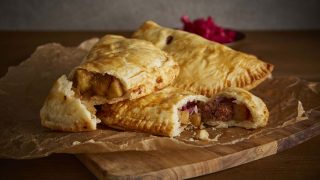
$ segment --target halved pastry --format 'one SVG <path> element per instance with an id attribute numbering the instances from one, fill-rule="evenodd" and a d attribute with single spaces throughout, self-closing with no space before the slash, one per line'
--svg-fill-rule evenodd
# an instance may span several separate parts
<path id="1" fill-rule="evenodd" d="M 174 60 L 177 61 L 180 66 L 180 73 L 173 85 L 176 87 L 188 90 L 193 92 L 211 97 L 216 93 L 228 87 L 239 87 L 249 90 L 253 88 L 270 76 L 273 69 L 273 65 L 262 61 L 251 55 L 236 51 L 226 46 L 205 39 L 197 35 L 183 31 L 162 27 L 151 21 L 146 21 L 133 35 L 134 38 L 143 39 L 151 42 L 156 46 L 173 56 Z"/>
<path id="2" fill-rule="evenodd" d="M 101 121 L 94 115 L 95 111 L 94 107 L 89 105 L 85 102 L 80 100 L 79 98 L 75 96 L 75 93 L 72 89 L 72 82 L 68 80 L 64 74 L 55 82 L 43 106 L 40 111 L 41 122 L 42 126 L 55 130 L 68 131 L 74 132 L 96 130 L 96 124 Z"/>
<path id="3" fill-rule="evenodd" d="M 100 110 L 98 110 L 97 115 L 105 125 L 119 129 L 145 132 L 153 134 L 173 137 L 179 135 L 183 129 L 183 126 L 193 122 L 196 126 L 200 126 L 200 115 L 196 107 L 196 103 L 208 101 L 206 97 L 201 95 L 195 95 L 189 92 L 171 87 L 166 88 L 141 98 L 130 101 L 129 100 L 110 105 L 108 104 L 102 105 Z"/>
<path id="4" fill-rule="evenodd" d="M 204 104 L 201 104 L 201 107 L 199 107 L 201 114 L 202 120 L 205 124 L 215 126 L 224 127 L 228 127 L 233 126 L 242 127 L 248 129 L 254 129 L 266 126 L 269 116 L 269 112 L 264 102 L 258 97 L 243 89 L 237 88 L 228 88 L 223 91 L 217 94 L 210 100 Z"/>
<path id="5" fill-rule="evenodd" d="M 113 35 L 107 35 L 102 38 L 90 51 L 88 55 L 85 59 L 82 64 L 75 68 L 71 74 L 70 77 L 74 83 L 74 89 L 78 95 L 96 105 L 99 104 L 110 103 L 110 104 L 127 99 L 135 99 L 146 95 L 163 88 L 172 83 L 179 71 L 179 66 L 171 57 L 151 43 L 143 40 L 133 39 L 128 39 L 121 36 Z"/>
<path id="6" fill-rule="evenodd" d="M 100 40 L 91 50 L 81 65 L 77 66 L 69 75 L 69 79 L 64 75 L 59 78 L 53 86 L 40 112 L 41 124 L 46 127 L 56 130 L 69 131 L 74 132 L 81 131 L 96 130 L 96 124 L 101 121 L 95 116 L 96 112 L 94 105 L 109 103 L 115 103 L 122 100 L 128 99 L 132 100 L 146 95 L 163 88 L 173 82 L 179 71 L 179 66 L 171 57 L 151 43 L 143 40 L 133 39 L 127 39 L 121 36 L 107 35 Z"/>
<path id="7" fill-rule="evenodd" d="M 229 88 L 219 93 L 210 100 L 206 97 L 201 95 L 194 95 L 193 93 L 172 87 L 167 88 L 141 98 L 131 101 L 123 101 L 112 105 L 108 104 L 102 105 L 97 112 L 97 115 L 105 125 L 118 129 L 140 131 L 158 135 L 174 137 L 179 135 L 186 127 L 190 126 L 197 129 L 201 129 L 203 123 L 212 126 L 228 127 L 235 126 L 242 127 L 248 129 L 253 129 L 267 125 L 269 113 L 267 108 L 263 101 L 249 92 L 239 88 Z"/>

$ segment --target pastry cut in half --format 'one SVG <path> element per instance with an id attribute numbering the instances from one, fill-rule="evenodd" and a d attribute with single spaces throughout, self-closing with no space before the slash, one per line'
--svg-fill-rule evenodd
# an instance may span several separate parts
<path id="1" fill-rule="evenodd" d="M 63 75 L 55 82 L 51 90 L 48 95 L 44 104 L 40 111 L 40 115 L 41 121 L 42 126 L 55 130 L 67 131 L 72 132 L 86 131 L 95 130 L 97 124 L 101 121 L 94 115 L 95 111 L 94 107 L 89 105 L 85 102 L 80 100 L 72 89 L 72 82 L 67 79 L 66 75 Z"/>
<path id="2" fill-rule="evenodd" d="M 172 83 L 179 71 L 179 67 L 175 61 L 163 51 L 156 47 L 151 43 L 143 40 L 133 39 L 127 39 L 121 36 L 107 35 L 100 40 L 90 51 L 88 55 L 81 64 L 73 69 L 68 78 L 64 75 L 59 78 L 54 84 L 40 111 L 41 124 L 46 127 L 54 130 L 69 131 L 73 132 L 95 130 L 96 124 L 101 121 L 95 116 L 96 112 L 95 105 L 110 103 L 114 103 L 125 100 L 132 100 L 149 94 L 165 87 Z"/>
<path id="3" fill-rule="evenodd" d="M 269 112 L 264 102 L 258 97 L 247 91 L 243 89 L 237 88 L 227 88 L 214 96 L 214 97 L 200 107 L 202 120 L 205 124 L 213 126 L 221 127 L 225 127 L 225 128 L 234 126 L 241 127 L 248 129 L 254 129 L 266 126 L 268 121 L 269 116 Z"/>
<path id="4" fill-rule="evenodd" d="M 199 117 L 194 116 L 194 117 L 188 115 L 195 113 L 196 109 L 188 109 L 189 106 L 193 108 L 196 103 L 208 101 L 207 97 L 200 95 L 195 95 L 192 93 L 172 87 L 168 87 L 161 90 L 144 97 L 130 101 L 129 100 L 120 102 L 112 105 L 108 104 L 102 105 L 100 111 L 98 111 L 97 115 L 102 121 L 105 124 L 116 129 L 137 131 L 150 133 L 152 134 L 173 137 L 178 136 L 183 130 L 183 125 L 187 125 L 189 120 L 193 118 L 200 126 Z"/>
<path id="5" fill-rule="evenodd" d="M 203 128 L 202 124 L 227 128 L 233 126 L 242 127 L 248 129 L 254 129 L 265 126 L 267 123 L 269 114 L 266 106 L 261 99 L 247 91 L 239 88 L 229 88 L 219 93 L 212 99 L 173 87 L 168 87 L 159 91 L 135 100 L 129 101 L 123 101 L 116 104 L 105 104 L 98 110 L 97 115 L 104 124 L 117 129 L 138 131 L 158 135 L 174 137 L 179 135 L 187 126 L 197 129 Z"/>
<path id="6" fill-rule="evenodd" d="M 207 40 L 195 34 L 179 30 L 162 27 L 151 21 L 147 21 L 134 33 L 132 37 L 149 41 L 172 56 L 178 63 L 180 66 L 180 72 L 173 85 L 176 87 L 184 89 L 210 97 L 228 87 L 237 87 L 249 90 L 255 87 L 268 77 L 271 77 L 271 73 L 273 69 L 273 65 L 260 60 L 255 56 L 236 51 L 228 47 L 218 43 Z"/>
<path id="7" fill-rule="evenodd" d="M 147 41 L 135 39 L 128 39 L 121 36 L 113 35 L 106 35 L 92 48 L 82 64 L 75 68 L 71 73 L 70 78 L 74 83 L 74 90 L 80 95 L 82 99 L 86 99 L 94 104 L 115 103 L 127 99 L 135 99 L 146 95 L 170 85 L 179 73 L 179 65 L 166 53 Z"/>

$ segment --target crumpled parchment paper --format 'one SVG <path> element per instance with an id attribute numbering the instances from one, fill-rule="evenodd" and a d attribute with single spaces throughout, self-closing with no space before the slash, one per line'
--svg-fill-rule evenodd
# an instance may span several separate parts
<path id="1" fill-rule="evenodd" d="M 208 146 L 218 144 L 232 144 L 256 136 L 261 136 L 273 129 L 279 128 L 296 123 L 300 121 L 314 119 L 320 119 L 320 83 L 307 82 L 296 77 L 290 77 L 274 78 L 266 81 L 252 91 L 256 95 L 262 98 L 266 103 L 270 112 L 269 122 L 267 127 L 254 130 L 247 130 L 240 128 L 217 129 L 210 127 L 206 128 L 210 135 L 211 140 L 207 141 L 199 141 L 194 138 L 194 131 L 186 131 L 178 138 L 159 137 L 143 133 L 118 131 L 107 127 L 103 125 L 99 125 L 98 130 L 90 132 L 72 133 L 53 131 L 45 128 L 40 125 L 39 111 L 54 81 L 63 74 L 68 74 L 73 67 L 79 64 L 86 55 L 88 50 L 98 39 L 92 39 L 83 43 L 77 47 L 64 47 L 59 44 L 53 43 L 44 45 L 37 48 L 30 58 L 15 67 L 10 67 L 7 74 L 0 79 L 0 158 L 28 159 L 47 156 L 53 153 L 93 153 L 135 150 L 148 151 L 146 150 L 175 149 L 188 148 L 198 146 Z"/>

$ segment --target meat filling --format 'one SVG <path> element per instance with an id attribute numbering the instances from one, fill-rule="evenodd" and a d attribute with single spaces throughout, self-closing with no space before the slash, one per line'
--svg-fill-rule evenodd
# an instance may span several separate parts
<path id="1" fill-rule="evenodd" d="M 73 83 L 74 81 L 74 86 L 80 95 L 89 97 L 92 96 L 103 96 L 108 98 L 109 99 L 115 98 L 123 96 L 125 92 L 124 91 L 120 82 L 118 79 L 107 74 L 104 75 L 91 73 L 85 70 L 81 69 L 77 69 L 74 74 Z"/>
<path id="2" fill-rule="evenodd" d="M 206 103 L 200 102 L 189 102 L 183 106 L 179 110 L 179 118 L 182 125 L 186 125 L 191 124 L 198 128 L 201 126 L 201 122 L 216 121 L 221 121 L 226 122 L 232 120 L 239 121 L 250 120 L 252 119 L 251 114 L 248 108 L 244 104 L 240 104 L 233 98 L 218 97 L 212 101 Z"/>
<path id="3" fill-rule="evenodd" d="M 215 99 L 215 100 L 202 105 L 201 110 L 201 114 L 202 118 L 206 121 L 224 121 L 224 122 L 232 120 L 239 121 L 250 120 L 251 118 L 251 114 L 248 108 L 243 104 L 238 104 L 235 99 L 231 98 L 227 98 L 219 97 Z"/>

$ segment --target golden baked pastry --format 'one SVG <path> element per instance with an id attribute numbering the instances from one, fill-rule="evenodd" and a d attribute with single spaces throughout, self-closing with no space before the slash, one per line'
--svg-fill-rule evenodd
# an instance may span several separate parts
<path id="1" fill-rule="evenodd" d="M 173 82 L 179 71 L 179 66 L 171 57 L 151 43 L 143 40 L 133 39 L 127 39 L 121 36 L 107 35 L 100 40 L 91 50 L 88 55 L 84 60 L 82 64 L 73 69 L 68 78 L 64 75 L 57 80 L 53 86 L 40 112 L 41 122 L 42 125 L 51 129 L 71 132 L 95 130 L 97 123 L 101 121 L 95 116 L 96 110 L 94 105 L 109 103 L 114 103 L 128 99 L 132 100 L 146 95 L 163 88 Z"/>
<path id="2" fill-rule="evenodd" d="M 264 102 L 258 97 L 247 91 L 243 89 L 237 88 L 228 88 L 214 96 L 213 98 L 204 104 L 199 108 L 201 113 L 202 121 L 206 124 L 221 127 L 228 127 L 233 126 L 242 127 L 248 129 L 254 129 L 266 126 L 269 116 L 269 112 Z"/>
<path id="3" fill-rule="evenodd" d="M 173 137 L 178 136 L 183 129 L 183 124 L 188 124 L 189 113 L 185 114 L 188 105 L 198 102 L 203 102 L 207 101 L 207 97 L 200 95 L 195 95 L 192 93 L 171 87 L 166 88 L 141 98 L 130 101 L 129 100 L 123 101 L 110 105 L 108 104 L 102 105 L 101 110 L 97 114 L 104 124 L 114 128 L 126 130 L 131 130 L 145 132 L 153 134 Z M 187 117 L 182 117 L 184 113 Z"/>
<path id="4" fill-rule="evenodd" d="M 42 126 L 55 130 L 68 131 L 74 132 L 96 130 L 96 124 L 101 121 L 93 114 L 95 113 L 93 107 L 88 106 L 78 98 L 75 95 L 75 93 L 72 89 L 72 82 L 68 80 L 64 74 L 55 82 L 43 106 L 40 111 L 41 122 Z"/>
<path id="5" fill-rule="evenodd" d="M 74 83 L 74 90 L 80 95 L 82 99 L 86 99 L 94 104 L 115 103 L 127 99 L 135 99 L 146 95 L 163 88 L 172 83 L 178 74 L 179 70 L 178 64 L 169 56 L 151 43 L 143 40 L 133 39 L 128 39 L 121 36 L 113 35 L 106 35 L 92 48 L 82 64 L 74 69 L 70 76 Z"/>
<path id="6" fill-rule="evenodd" d="M 273 69 L 273 65 L 262 61 L 251 55 L 236 51 L 226 46 L 205 39 L 197 35 L 183 31 L 162 27 L 151 21 L 147 21 L 133 34 L 133 38 L 143 39 L 151 42 L 156 46 L 165 51 L 174 58 L 180 66 L 180 73 L 173 85 L 176 87 L 184 89 L 207 96 L 212 96 L 216 93 L 228 87 L 239 87 L 248 90 L 253 88 L 270 76 Z"/>
<path id="7" fill-rule="evenodd" d="M 117 129 L 139 131 L 158 135 L 174 137 L 179 135 L 185 128 L 190 126 L 194 129 L 202 129 L 204 123 L 211 126 L 226 127 L 236 126 L 248 129 L 254 129 L 265 126 L 267 123 L 269 115 L 268 109 L 262 100 L 244 89 L 236 88 L 228 88 L 215 95 L 212 99 L 173 87 L 168 87 L 159 91 L 132 101 L 127 100 L 114 104 L 106 104 L 101 106 L 96 114 L 104 124 Z M 202 133 L 202 138 L 208 136 L 204 131 L 198 131 Z"/>

